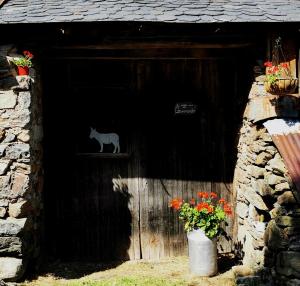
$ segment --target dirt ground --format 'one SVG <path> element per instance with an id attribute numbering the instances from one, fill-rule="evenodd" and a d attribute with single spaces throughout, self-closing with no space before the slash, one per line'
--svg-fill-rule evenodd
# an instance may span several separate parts
<path id="1" fill-rule="evenodd" d="M 72 286 L 83 285 L 110 285 L 114 286 L 141 285 L 166 285 L 207 286 L 235 286 L 233 272 L 231 269 L 232 263 L 231 259 L 227 257 L 223 257 L 218 261 L 219 267 L 219 271 L 217 275 L 209 278 L 205 277 L 196 277 L 190 274 L 188 268 L 188 257 L 177 257 L 164 259 L 157 261 L 129 261 L 109 264 L 67 263 L 63 263 L 57 262 L 46 266 L 42 272 L 29 280 L 23 282 L 17 285 L 28 286 L 49 286 L 68 285 Z"/>

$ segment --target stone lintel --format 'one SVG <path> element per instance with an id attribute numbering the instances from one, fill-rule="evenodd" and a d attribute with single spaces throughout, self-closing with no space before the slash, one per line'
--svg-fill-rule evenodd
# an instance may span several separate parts
<path id="1" fill-rule="evenodd" d="M 293 95 L 268 95 L 264 96 L 258 96 L 250 99 L 248 103 L 246 112 L 243 116 L 253 123 L 256 123 L 263 120 L 267 120 L 273 118 L 279 117 L 298 118 L 300 114 L 300 97 Z"/>

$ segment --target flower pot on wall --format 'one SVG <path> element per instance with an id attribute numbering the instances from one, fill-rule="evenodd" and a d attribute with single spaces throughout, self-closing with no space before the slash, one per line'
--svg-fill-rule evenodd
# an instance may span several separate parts
<path id="1" fill-rule="evenodd" d="M 270 84 L 272 83 L 266 81 L 265 83 L 265 87 L 266 91 L 272 94 L 291 94 L 296 92 L 298 87 L 298 79 L 296 78 L 279 78 L 281 79 L 277 79 L 274 83 Z"/>
<path id="2" fill-rule="evenodd" d="M 189 260 L 189 264 L 191 273 L 196 275 L 203 276 L 214 276 L 217 272 L 217 251 L 216 238 L 210 239 L 206 236 L 204 231 L 198 229 L 187 233 L 188 240 Z"/>
<path id="3" fill-rule="evenodd" d="M 26 67 L 18 66 L 17 65 L 17 69 L 18 75 L 29 75 L 29 67 L 25 66 Z"/>

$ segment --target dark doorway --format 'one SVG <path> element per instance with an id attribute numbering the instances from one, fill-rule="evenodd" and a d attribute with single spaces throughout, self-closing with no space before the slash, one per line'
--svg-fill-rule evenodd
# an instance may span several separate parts
<path id="1" fill-rule="evenodd" d="M 67 260 L 103 261 L 108 260 L 149 258 L 186 254 L 186 241 L 182 225 L 168 206 L 170 199 L 174 197 L 192 198 L 199 191 L 214 191 L 232 203 L 231 187 L 236 154 L 237 133 L 251 81 L 250 62 L 239 61 L 245 50 L 231 49 L 214 51 L 213 56 L 203 49 L 195 49 L 189 58 L 161 57 L 154 52 L 148 57 L 87 57 L 62 57 L 49 61 L 44 71 L 45 163 L 45 205 L 47 248 L 50 255 Z M 100 133 L 116 133 L 120 140 L 120 153 L 113 153 L 113 144 L 104 144 L 103 153 L 99 153 L 100 146 L 98 141 L 89 137 L 91 128 Z M 231 240 L 219 242 L 222 252 L 231 252 Z M 226 227 L 230 237 L 233 222 Z M 170 54 L 176 54 L 173 48 Z"/>

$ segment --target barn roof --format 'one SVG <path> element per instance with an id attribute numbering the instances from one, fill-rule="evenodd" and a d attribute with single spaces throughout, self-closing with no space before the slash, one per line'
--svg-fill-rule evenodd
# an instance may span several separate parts
<path id="1" fill-rule="evenodd" d="M 300 0 L 5 0 L 0 9 L 0 24 L 13 23 L 36 23 L 59 22 L 87 22 L 110 21 L 139 21 L 162 22 L 193 23 L 232 22 L 300 22 Z"/>

